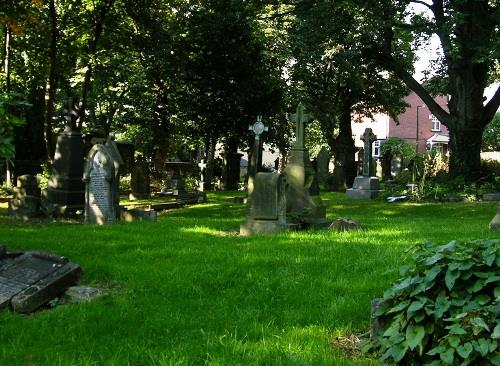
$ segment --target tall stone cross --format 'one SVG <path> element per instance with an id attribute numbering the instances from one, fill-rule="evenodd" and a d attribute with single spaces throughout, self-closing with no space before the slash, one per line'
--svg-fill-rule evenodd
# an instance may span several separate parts
<path id="1" fill-rule="evenodd" d="M 253 176 L 257 173 L 258 167 L 259 154 L 260 154 L 259 150 L 260 146 L 260 136 L 263 132 L 268 131 L 268 127 L 266 127 L 262 121 L 262 116 L 258 115 L 255 123 L 249 126 L 249 130 L 253 131 L 255 135 L 254 145 L 252 153 L 252 158 L 250 162 L 249 176 Z"/>
<path id="2" fill-rule="evenodd" d="M 304 106 L 300 102 L 297 108 L 296 113 L 291 115 L 292 120 L 296 123 L 296 137 L 295 148 L 303 149 L 305 145 L 305 123 L 310 120 L 311 116 L 305 113 L 304 112 Z"/>
<path id="3" fill-rule="evenodd" d="M 365 176 L 370 177 L 375 175 L 372 166 L 371 162 L 372 158 L 372 143 L 377 140 L 377 136 L 373 133 L 371 128 L 366 128 L 365 133 L 361 136 L 361 140 L 364 142 L 363 161 L 363 166 L 362 175 Z"/>
<path id="4" fill-rule="evenodd" d="M 266 127 L 262 121 L 262 116 L 258 114 L 256 122 L 252 125 L 250 125 L 248 129 L 251 131 L 253 131 L 255 135 L 255 140 L 260 140 L 260 136 L 263 132 L 268 131 L 268 127 Z"/>
<path id="5" fill-rule="evenodd" d="M 204 161 L 204 159 L 201 159 L 200 164 L 199 162 L 198 166 L 200 169 L 200 176 L 199 189 L 197 189 L 201 192 L 204 192 L 204 186 L 205 182 L 204 180 L 205 170 L 207 166 L 207 165 Z"/>

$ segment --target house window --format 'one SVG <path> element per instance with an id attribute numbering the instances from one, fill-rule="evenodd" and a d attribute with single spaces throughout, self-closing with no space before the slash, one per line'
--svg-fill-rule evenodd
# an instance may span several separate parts
<path id="1" fill-rule="evenodd" d="M 437 117 L 431 114 L 429 117 L 431 119 L 432 123 L 432 131 L 441 131 L 441 124 Z"/>
<path id="2" fill-rule="evenodd" d="M 380 152 L 381 140 L 377 140 L 373 142 L 372 156 L 373 155 L 375 157 L 380 157 Z"/>

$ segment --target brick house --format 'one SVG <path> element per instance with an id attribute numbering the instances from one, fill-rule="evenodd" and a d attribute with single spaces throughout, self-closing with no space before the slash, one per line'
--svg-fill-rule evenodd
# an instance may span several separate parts
<path id="1" fill-rule="evenodd" d="M 405 102 L 409 105 L 403 113 L 399 115 L 399 125 L 387 115 L 383 114 L 376 115 L 373 119 L 364 118 L 362 123 L 353 122 L 352 126 L 356 147 L 363 147 L 363 143 L 360 138 L 366 128 L 370 126 L 378 139 L 373 144 L 373 157 L 380 157 L 380 147 L 384 140 L 390 137 L 399 137 L 403 139 L 412 146 L 415 146 L 416 152 L 420 153 L 434 149 L 438 149 L 444 154 L 448 154 L 449 133 L 446 127 L 440 123 L 438 119 L 434 116 L 416 93 L 413 92 L 405 98 Z M 435 101 L 447 111 L 448 96 L 436 96 Z"/>

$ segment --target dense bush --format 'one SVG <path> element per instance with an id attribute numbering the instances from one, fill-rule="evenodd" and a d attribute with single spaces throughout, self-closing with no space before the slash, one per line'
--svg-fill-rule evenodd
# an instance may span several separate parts
<path id="1" fill-rule="evenodd" d="M 453 241 L 445 245 L 436 245 L 427 242 L 413 248 L 413 264 L 402 268 L 401 273 L 402 277 L 385 294 L 381 305 L 375 315 L 387 324 L 381 333 L 366 345 L 365 351 L 371 350 L 380 354 L 382 360 L 404 364 L 449 365 L 500 365 L 500 356 L 498 352 L 498 344 L 500 336 L 500 275 L 499 271 L 500 259 L 500 240 L 479 240 L 464 243 Z"/>

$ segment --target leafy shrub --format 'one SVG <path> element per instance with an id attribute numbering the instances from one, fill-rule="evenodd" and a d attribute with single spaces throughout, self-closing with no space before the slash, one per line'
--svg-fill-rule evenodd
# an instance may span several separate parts
<path id="1" fill-rule="evenodd" d="M 130 193 L 131 189 L 131 178 L 130 174 L 127 175 L 119 178 L 119 191 L 121 195 L 127 195 Z"/>
<path id="2" fill-rule="evenodd" d="M 8 183 L 4 182 L 0 185 L 0 197 L 2 197 L 9 196 L 13 194 L 13 187 L 6 184 Z"/>
<path id="3" fill-rule="evenodd" d="M 500 240 L 479 240 L 462 243 L 455 241 L 439 246 L 428 242 L 413 247 L 413 265 L 400 268 L 402 277 L 385 294 L 381 305 L 374 315 L 387 323 L 382 332 L 365 346 L 365 351 L 373 350 L 381 354 L 381 360 L 405 364 L 448 365 L 500 365 L 500 356 L 498 352 L 498 340 L 500 336 L 500 275 L 499 271 L 500 259 Z"/>

